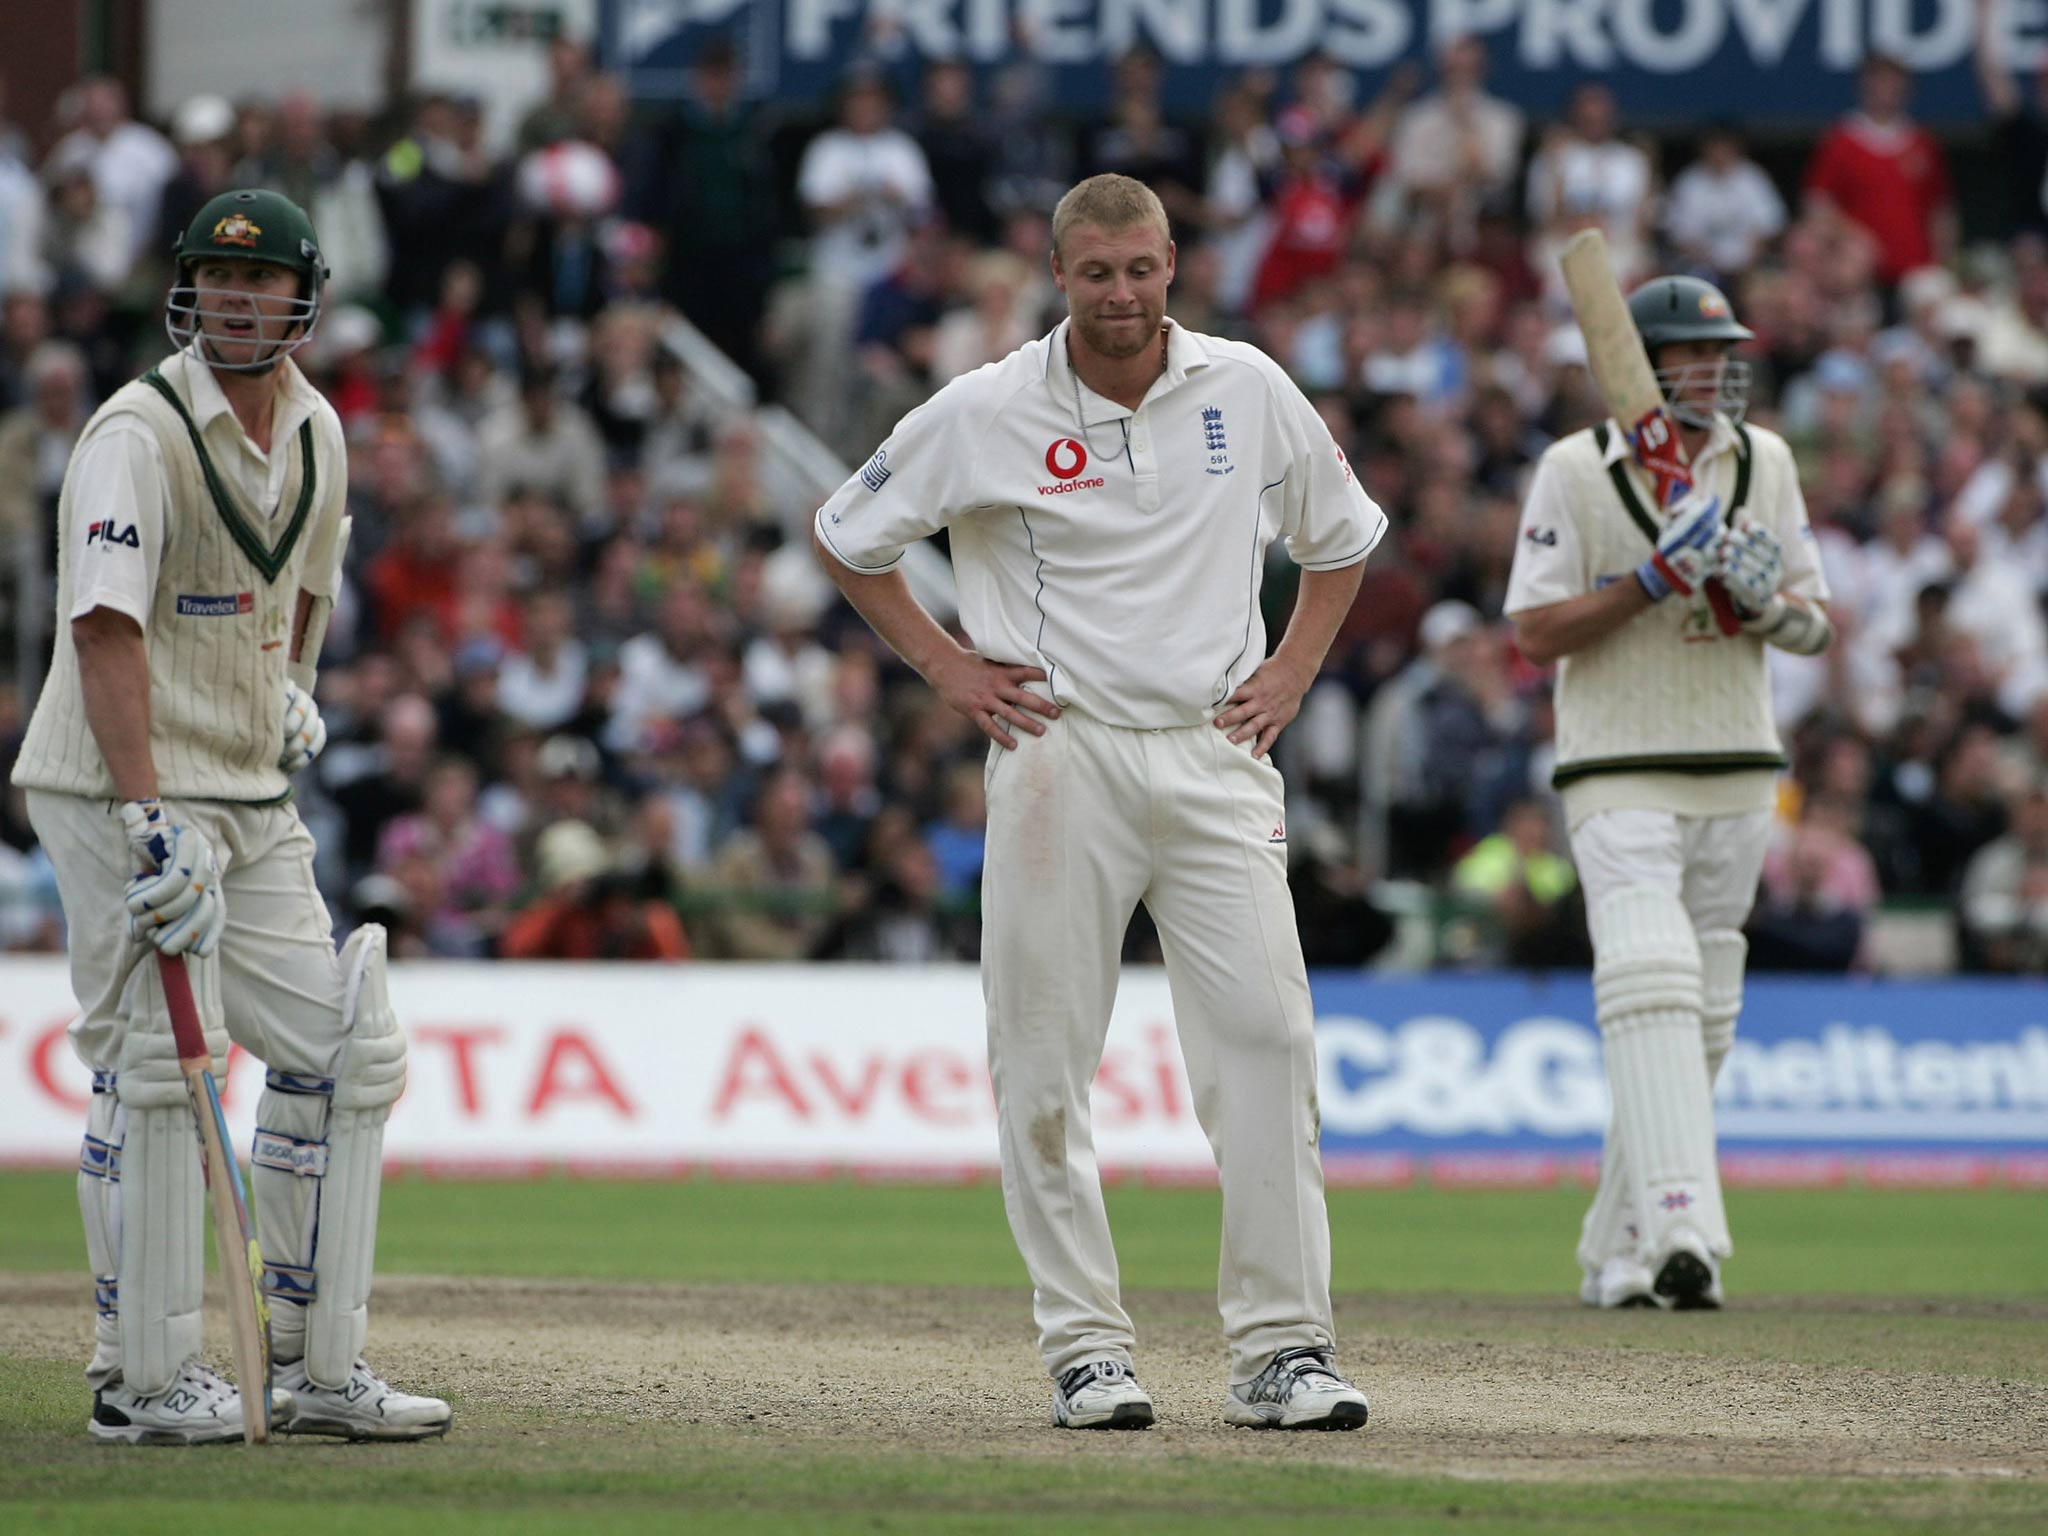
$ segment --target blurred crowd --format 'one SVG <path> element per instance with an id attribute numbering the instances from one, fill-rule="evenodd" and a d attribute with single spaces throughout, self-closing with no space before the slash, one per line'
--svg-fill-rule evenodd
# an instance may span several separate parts
<path id="1" fill-rule="evenodd" d="M 1197 122 L 1164 111 L 1160 62 L 1139 51 L 1117 63 L 1109 117 L 1076 123 L 1050 111 L 1043 66 L 858 66 L 823 121 L 745 97 L 736 52 L 707 46 L 682 103 L 639 104 L 572 41 L 552 47 L 550 89 L 495 147 L 478 101 L 429 93 L 383 120 L 287 97 L 186 100 L 162 125 L 140 122 L 113 80 L 78 84 L 40 155 L 0 101 L 0 654 L 29 679 L 48 628 L 51 519 L 69 448 L 95 404 L 165 349 L 160 317 L 173 238 L 207 196 L 239 183 L 276 186 L 310 210 L 334 274 L 307 367 L 348 428 L 354 543 L 319 685 L 331 742 L 298 791 L 338 922 L 385 921 L 401 955 L 926 960 L 977 955 L 983 743 L 882 649 L 814 568 L 807 529 L 815 503 L 771 472 L 758 418 L 714 405 L 666 338 L 679 312 L 851 465 L 942 384 L 1047 331 L 1063 312 L 1045 262 L 1052 202 L 1080 175 L 1121 170 L 1160 193 L 1180 244 L 1171 311 L 1184 325 L 1261 345 L 1307 389 L 1392 525 L 1303 714 L 1284 739 L 1297 907 L 1311 964 L 1360 965 L 1387 954 L 1419 898 L 1437 919 L 1441 964 L 1569 964 L 1585 955 L 1584 922 L 1548 783 L 1553 737 L 1547 675 L 1515 654 L 1501 612 L 1525 479 L 1546 444 L 1601 414 L 1553 260 L 1571 232 L 1598 224 L 1629 281 L 1680 269 L 1718 281 L 1757 337 L 1752 418 L 1786 434 L 1799 458 L 1841 640 L 1826 659 L 1771 658 L 1791 765 L 1751 940 L 1759 967 L 1882 970 L 1871 927 L 1880 903 L 1952 908 L 1961 965 L 2008 972 L 2048 967 L 2048 100 L 1989 54 L 1979 60 L 1990 141 L 2011 184 L 1963 242 L 1942 143 L 1912 120 L 1908 72 L 1880 58 L 1862 70 L 1858 108 L 1816 137 L 1795 180 L 1766 173 L 1734 127 L 1712 124 L 1674 149 L 1631 133 L 1596 80 L 1545 122 L 1488 93 L 1485 47 L 1467 38 L 1368 93 L 1328 58 L 1234 78 Z M 0 947 L 50 947 L 61 938 L 19 796 L 0 799 Z M 0 684 L 0 764 L 33 701 Z M 1276 557 L 1265 593 L 1275 635 L 1292 601 L 1291 568 Z"/>

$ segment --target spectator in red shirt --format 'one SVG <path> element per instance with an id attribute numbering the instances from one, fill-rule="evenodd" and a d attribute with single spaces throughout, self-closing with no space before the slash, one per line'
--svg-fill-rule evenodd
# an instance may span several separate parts
<path id="1" fill-rule="evenodd" d="M 1944 158 L 1934 137 L 1905 114 L 1912 79 L 1903 65 L 1887 56 L 1873 55 L 1864 64 L 1859 87 L 1860 108 L 1832 126 L 1818 142 L 1804 182 L 1808 207 L 1844 217 L 1868 231 L 1879 245 L 1879 278 L 1889 286 L 1913 269 L 1946 261 L 1955 247 L 1956 231 L 1952 191 Z"/>
<path id="2" fill-rule="evenodd" d="M 1358 168 L 1345 165 L 1323 151 L 1321 126 L 1307 107 L 1293 106 L 1280 113 L 1275 130 L 1285 160 L 1266 201 L 1272 220 L 1272 235 L 1254 282 L 1250 307 L 1255 311 L 1297 292 L 1305 283 L 1333 274 L 1348 244 L 1353 216 L 1367 184 Z"/>
<path id="3" fill-rule="evenodd" d="M 395 539 L 368 564 L 364 582 L 375 617 L 378 641 L 390 645 L 408 620 L 423 613 L 432 617 L 438 630 L 448 634 L 457 611 L 457 564 L 462 545 L 455 526 L 453 506 L 445 496 L 429 493 L 412 507 Z"/>
<path id="4" fill-rule="evenodd" d="M 638 891 L 633 877 L 615 869 L 609 849 L 593 829 L 581 821 L 562 821 L 547 828 L 536 846 L 540 883 L 545 893 L 515 916 L 500 937 L 500 956 L 507 959 L 680 961 L 690 958 L 690 946 L 679 919 L 667 905 Z"/>

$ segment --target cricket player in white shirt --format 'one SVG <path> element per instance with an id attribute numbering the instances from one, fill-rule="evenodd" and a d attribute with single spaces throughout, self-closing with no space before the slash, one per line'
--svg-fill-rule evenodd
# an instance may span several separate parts
<path id="1" fill-rule="evenodd" d="M 858 610 L 936 691 L 989 737 L 983 970 L 1006 1209 L 1032 1280 L 1041 1351 L 1054 1381 L 1054 1422 L 1072 1428 L 1146 1428 L 1155 1409 L 1136 1377 L 1092 1140 L 1089 1097 L 1111 1012 L 1125 927 L 1142 900 L 1159 929 L 1197 1113 L 1219 1161 L 1224 1211 L 1218 1298 L 1231 1357 L 1225 1420 L 1256 1427 L 1358 1428 L 1368 1402 L 1336 1369 L 1311 1002 L 1287 884 L 1282 781 L 1268 753 L 1299 708 L 1386 526 L 1309 402 L 1256 348 L 1187 332 L 1164 316 L 1176 256 L 1163 207 L 1142 182 L 1107 174 L 1077 185 L 1054 212 L 1052 270 L 1070 317 L 1047 337 L 955 381 L 908 417 L 816 518 L 821 559 Z M 959 645 L 915 602 L 896 566 L 907 544 L 947 527 L 970 650 Z M 1265 549 L 1277 537 L 1304 571 L 1292 622 L 1269 658 L 1258 602 Z"/>
<path id="2" fill-rule="evenodd" d="M 321 751 L 326 736 L 313 695 L 317 662 L 346 547 L 346 454 L 339 419 L 290 358 L 317 324 L 325 268 L 305 213 L 276 192 L 241 189 L 208 201 L 179 240 L 166 322 L 178 351 L 112 396 L 81 433 L 59 498 L 58 634 L 52 664 L 12 775 L 54 869 L 68 922 L 72 981 L 81 1008 L 70 1037 L 94 1078 L 78 1184 L 98 1307 L 90 1435 L 115 1444 L 195 1444 L 243 1437 L 238 1394 L 201 1361 L 202 1174 L 155 952 L 184 956 L 217 1076 L 233 1039 L 267 1066 L 250 1181 L 259 1227 L 284 1430 L 354 1439 L 417 1439 L 447 1430 L 447 1403 L 393 1390 L 363 1362 L 385 1119 L 404 1087 L 405 1036 L 386 996 L 383 929 L 364 926 L 338 955 L 312 869 L 314 843 L 291 803 L 291 777 Z"/>
<path id="3" fill-rule="evenodd" d="M 1559 441 L 1541 459 L 1528 493 L 1506 605 L 1522 652 L 1538 665 L 1556 661 L 1557 770 L 1595 950 L 1594 987 L 1613 1108 L 1598 1188 L 1581 1233 L 1582 1298 L 1592 1306 L 1719 1306 L 1721 1262 L 1732 1250 L 1717 1168 L 1711 1085 L 1731 1046 L 1741 1005 L 1746 944 L 1742 931 L 1760 876 L 1782 750 L 1770 705 L 1765 646 L 1813 656 L 1829 646 L 1828 591 L 1789 447 L 1774 432 L 1743 424 L 1749 370 L 1728 353 L 1749 335 L 1718 290 L 1694 277 L 1658 277 L 1628 300 L 1697 478 L 1692 492 L 1664 510 L 1613 420 Z M 1724 588 L 1741 628 L 1725 635 L 1709 602 L 1709 581 Z"/>

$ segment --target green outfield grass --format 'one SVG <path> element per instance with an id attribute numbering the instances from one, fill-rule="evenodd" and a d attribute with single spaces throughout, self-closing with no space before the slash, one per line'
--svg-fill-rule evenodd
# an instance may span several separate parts
<path id="1" fill-rule="evenodd" d="M 994 1183 L 956 1186 L 550 1179 L 525 1182 L 476 1182 L 396 1177 L 384 1187 L 378 1264 L 384 1272 L 666 1281 L 1022 1286 L 1024 1279 Z M 1730 1273 L 1749 1294 L 1936 1297 L 2048 1295 L 2048 1196 L 2023 1190 L 1926 1191 L 1734 1190 L 1727 1197 L 1739 1247 Z M 1569 1187 L 1526 1190 L 1331 1190 L 1334 1283 L 1339 1291 L 1544 1295 L 1577 1285 L 1572 1246 L 1588 1192 Z M 1126 1286 L 1204 1290 L 1214 1285 L 1221 1204 L 1215 1190 L 1119 1185 L 1108 1196 Z M 52 1272 L 84 1265 L 72 1175 L 59 1173 L 0 1173 L 0 1270 Z"/>
<path id="2" fill-rule="evenodd" d="M 563 1419 L 459 1401 L 458 1433 L 444 1444 L 400 1447 L 293 1446 L 277 1452 L 113 1452 L 84 1441 L 77 1360 L 0 1354 L 0 1531 L 395 1531 L 414 1533 L 730 1530 L 740 1536 L 793 1532 L 1071 1532 L 1111 1521 L 1137 1532 L 1580 1532 L 1949 1533 L 2048 1530 L 2048 1479 L 1754 1477 L 1514 1481 L 1405 1475 L 1374 1467 L 1370 1428 L 1348 1464 L 1178 1456 L 1126 1462 L 1094 1436 L 1079 1455 L 1013 1459 L 966 1435 L 959 1446 L 847 1449 L 814 1440 L 793 1443 L 762 1426 L 647 1425 L 622 1404 Z M 384 1193 L 381 1273 L 572 1278 L 596 1281 L 952 1287 L 1014 1291 L 1024 1339 L 1025 1285 L 994 1186 L 583 1181 L 445 1182 L 395 1178 Z M 2025 1192 L 1914 1193 L 1737 1191 L 1729 1197 L 1739 1251 L 1729 1277 L 1739 1296 L 1814 1300 L 1710 1319 L 1661 1317 L 1621 1335 L 1627 1347 L 2048 1383 L 2048 1200 Z M 1372 1317 L 1372 1295 L 1471 1298 L 1432 1326 L 1451 1336 L 1570 1344 L 1585 1328 L 1578 1310 L 1515 1298 L 1563 1298 L 1577 1281 L 1570 1254 L 1584 1190 L 1444 1191 L 1333 1191 L 1336 1286 L 1354 1319 Z M 1110 1196 L 1127 1291 L 1214 1293 L 1219 1205 L 1214 1191 L 1120 1186 Z M 0 1272 L 82 1272 L 84 1258 L 69 1175 L 0 1174 Z M 1926 1298 L 1925 1307 L 1878 1305 L 1878 1298 Z"/>

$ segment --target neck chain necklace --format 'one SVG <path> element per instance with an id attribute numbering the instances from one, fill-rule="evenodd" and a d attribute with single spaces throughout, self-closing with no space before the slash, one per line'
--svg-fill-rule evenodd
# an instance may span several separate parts
<path id="1" fill-rule="evenodd" d="M 1075 415 L 1083 446 L 1092 458 L 1096 451 L 1089 437 L 1087 424 L 1081 396 L 1081 382 L 1072 355 L 1071 340 L 1070 336 L 1068 342 L 1070 375 L 1073 389 Z M 1163 324 L 1160 331 L 1160 371 L 1165 372 L 1168 359 L 1168 332 Z"/>

